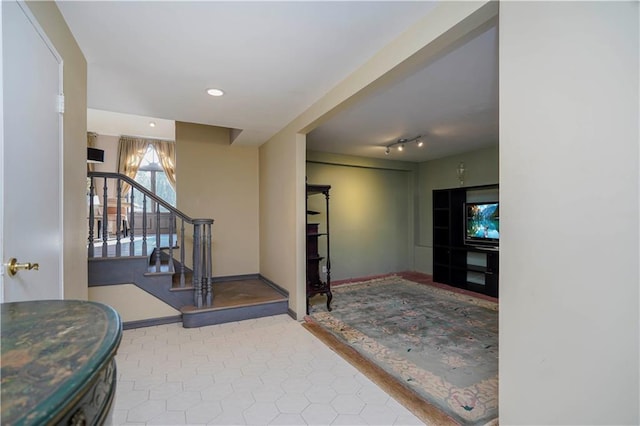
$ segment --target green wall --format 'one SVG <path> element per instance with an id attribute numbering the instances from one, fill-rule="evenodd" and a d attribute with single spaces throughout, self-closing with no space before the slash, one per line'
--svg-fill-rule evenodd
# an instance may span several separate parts
<path id="1" fill-rule="evenodd" d="M 330 205 L 332 280 L 341 280 L 411 270 L 432 274 L 432 190 L 461 186 L 456 171 L 460 162 L 465 163 L 464 187 L 499 183 L 499 161 L 498 144 L 482 149 L 418 164 L 405 162 L 373 159 L 315 152 L 307 152 L 306 170 L 308 184 L 331 184 Z M 309 199 L 309 209 L 324 212 L 324 196 L 314 196 Z M 325 215 L 309 216 L 310 222 L 324 223 Z"/>
<path id="2" fill-rule="evenodd" d="M 413 196 L 416 165 L 409 163 L 307 152 L 306 178 L 309 184 L 331 184 L 330 199 L 330 223 L 332 280 L 358 278 L 413 269 Z M 324 195 L 313 195 L 308 202 L 309 209 L 324 212 Z M 326 216 L 322 215 L 309 216 L 309 221 L 320 223 L 322 232 Z M 321 254 L 325 248 L 320 245 Z"/>

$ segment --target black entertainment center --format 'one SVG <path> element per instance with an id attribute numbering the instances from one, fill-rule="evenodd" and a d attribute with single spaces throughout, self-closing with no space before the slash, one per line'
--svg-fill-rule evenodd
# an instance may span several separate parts
<path id="1" fill-rule="evenodd" d="M 485 185 L 479 186 L 433 190 L 433 278 L 435 282 L 446 284 L 495 297 L 498 297 L 499 253 L 499 212 L 498 185 Z"/>

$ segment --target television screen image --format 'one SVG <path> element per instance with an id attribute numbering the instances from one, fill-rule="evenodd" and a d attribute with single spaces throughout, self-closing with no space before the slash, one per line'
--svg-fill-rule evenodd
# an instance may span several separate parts
<path id="1" fill-rule="evenodd" d="M 496 244 L 499 240 L 499 202 L 493 202 L 489 203 L 466 203 L 465 218 L 466 223 L 465 240 L 468 243 L 481 243 Z"/>

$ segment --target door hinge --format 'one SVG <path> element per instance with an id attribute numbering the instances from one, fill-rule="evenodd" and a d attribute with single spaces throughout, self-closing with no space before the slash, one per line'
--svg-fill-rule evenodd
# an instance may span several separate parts
<path id="1" fill-rule="evenodd" d="M 58 113 L 59 113 L 63 114 L 65 111 L 65 98 L 63 94 L 59 94 L 61 95 L 58 95 L 58 102 L 57 107 Z"/>

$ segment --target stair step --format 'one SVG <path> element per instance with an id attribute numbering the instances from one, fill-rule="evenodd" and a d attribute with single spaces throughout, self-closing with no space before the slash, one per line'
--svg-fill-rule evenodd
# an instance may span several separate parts
<path id="1" fill-rule="evenodd" d="M 288 304 L 286 292 L 276 289 L 261 279 L 245 277 L 239 279 L 213 282 L 213 307 L 197 309 L 193 306 L 194 300 L 194 289 L 192 285 L 192 271 L 185 270 L 185 287 L 179 287 L 180 272 L 174 273 L 174 263 L 163 264 L 160 272 L 155 272 L 155 264 L 149 265 L 147 256 L 134 258 L 115 258 L 89 259 L 89 286 L 117 285 L 123 283 L 132 283 L 180 312 L 184 328 L 190 328 L 260 317 L 284 314 L 288 313 Z M 165 321 L 166 318 L 146 319 L 143 326 L 135 322 L 123 326 L 132 328 L 146 326 L 154 321 Z M 178 317 L 172 317 L 170 322 L 175 322 Z"/>
<path id="2" fill-rule="evenodd" d="M 175 287 L 175 286 L 168 290 L 172 292 L 176 292 L 187 291 L 192 292 L 194 291 L 194 287 L 193 286 L 189 284 L 184 287 Z"/>
<path id="3" fill-rule="evenodd" d="M 283 314 L 287 314 L 288 306 L 287 296 L 276 290 L 261 280 L 256 279 L 219 282 L 213 283 L 213 306 L 204 308 L 197 308 L 193 306 L 185 306 L 181 309 L 184 327 L 189 328 L 217 324 L 245 319 Z"/>
<path id="4" fill-rule="evenodd" d="M 185 286 L 186 286 L 193 289 L 192 282 L 192 278 L 193 274 L 191 270 L 185 270 L 184 276 Z M 180 289 L 180 272 L 179 270 L 174 274 L 172 284 L 173 289 L 177 289 L 176 288 Z"/>
<path id="5" fill-rule="evenodd" d="M 160 265 L 160 271 L 157 271 L 156 268 L 155 264 L 152 264 L 148 266 L 147 270 L 148 271 L 143 274 L 147 276 L 154 275 L 172 275 L 176 272 L 175 271 L 172 265 L 168 265 L 164 264 Z"/>

